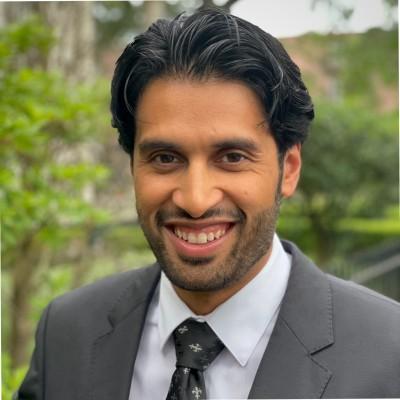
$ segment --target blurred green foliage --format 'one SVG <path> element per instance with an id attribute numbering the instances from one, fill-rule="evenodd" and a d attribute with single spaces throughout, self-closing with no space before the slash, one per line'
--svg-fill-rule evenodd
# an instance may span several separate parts
<path id="1" fill-rule="evenodd" d="M 1 166 L 0 179 L 1 189 L 0 202 L 3 231 L 2 241 L 5 267 L 9 265 L 9 258 L 25 236 L 33 233 L 51 231 L 51 235 L 46 236 L 47 241 L 56 241 L 58 231 L 62 236 L 62 230 L 53 228 L 66 224 L 81 223 L 88 220 L 98 220 L 105 215 L 82 200 L 81 191 L 86 184 L 103 181 L 108 177 L 108 171 L 104 166 L 84 163 L 77 160 L 61 161 L 64 153 L 72 146 L 87 141 L 97 132 L 97 126 L 99 105 L 104 100 L 98 95 L 104 95 L 95 87 L 88 87 L 66 83 L 60 75 L 26 67 L 16 68 L 17 58 L 34 50 L 38 53 L 48 48 L 52 41 L 51 33 L 35 19 L 20 25 L 10 26 L 0 33 L 1 62 L 0 93 L 2 100 L 0 104 L 0 148 Z"/>
<path id="2" fill-rule="evenodd" d="M 302 175 L 300 189 L 301 193 L 306 199 L 306 209 L 320 213 L 327 220 L 346 218 L 350 216 L 377 217 L 383 217 L 385 208 L 397 203 L 397 189 L 396 185 L 397 175 L 397 117 L 396 113 L 386 114 L 378 114 L 368 109 L 343 102 L 333 103 L 324 103 L 320 101 L 317 104 L 317 117 L 310 129 L 310 140 L 303 146 L 303 159 L 304 167 Z"/>
<path id="3" fill-rule="evenodd" d="M 24 377 L 27 370 L 27 366 L 16 368 L 11 368 L 11 361 L 9 355 L 6 353 L 2 353 L 2 388 L 1 392 L 2 396 L 2 399 L 7 400 L 11 400 L 14 393 L 19 386 Z"/>
<path id="4" fill-rule="evenodd" d="M 373 78 L 380 78 L 383 84 L 396 86 L 398 79 L 398 33 L 397 29 L 386 31 L 377 28 L 369 30 L 365 35 L 356 35 L 346 42 L 341 56 L 346 63 L 346 68 L 343 72 L 342 77 L 344 90 L 353 96 L 362 97 L 368 101 L 376 100 L 375 96 L 368 96 L 369 93 L 375 89 L 374 84 L 376 84 Z M 379 71 L 379 73 L 371 74 L 370 71 Z"/>
<path id="5" fill-rule="evenodd" d="M 91 162 L 85 162 L 73 154 L 84 144 L 99 138 L 100 127 L 106 124 L 98 110 L 106 109 L 106 87 L 104 82 L 99 81 L 91 85 L 73 84 L 55 72 L 49 72 L 40 67 L 42 58 L 54 43 L 53 35 L 39 19 L 33 18 L 21 24 L 10 25 L 0 31 L 0 132 L 0 158 L 1 162 L 0 177 L 0 205 L 2 228 L 2 289 L 3 298 L 2 341 L 6 344 L 12 334 L 10 319 L 14 317 L 10 307 L 17 285 L 22 282 L 26 284 L 26 292 L 29 297 L 32 281 L 37 283 L 41 256 L 51 249 L 64 247 L 73 233 L 69 226 L 91 225 L 108 220 L 107 213 L 83 200 L 82 192 L 86 185 L 98 185 L 105 182 L 109 174 L 106 166 Z M 8 390 L 15 388 L 21 377 L 20 369 L 10 371 L 10 356 L 5 350 L 3 360 L 3 398 L 10 398 Z M 64 292 L 68 282 L 68 277 L 59 278 L 58 283 L 55 279 L 48 287 L 53 287 L 51 295 Z M 33 249 L 37 258 L 30 261 L 28 252 Z M 40 309 L 50 298 L 43 296 L 40 303 Z M 43 282 L 54 278 L 50 273 Z M 29 67 L 30 63 L 36 67 Z"/>
<path id="6" fill-rule="evenodd" d="M 303 147 L 303 162 L 302 175 L 296 196 L 283 205 L 279 228 L 282 236 L 291 238 L 316 259 L 319 264 L 328 268 L 336 257 L 345 258 L 353 252 L 400 235 L 398 208 L 398 113 L 396 101 L 398 94 L 398 32 L 396 28 L 391 30 L 372 29 L 360 35 L 323 35 L 314 33 L 305 35 L 299 40 L 287 43 L 289 49 L 305 60 L 314 60 L 319 67 L 306 71 L 305 79 L 314 99 L 316 116 L 311 128 L 309 138 Z"/>
<path id="7" fill-rule="evenodd" d="M 398 218 L 393 212 L 398 200 L 398 140 L 397 136 L 398 128 L 397 113 L 380 114 L 350 102 L 324 102 L 320 100 L 316 104 L 317 115 L 310 132 L 310 138 L 303 147 L 303 166 L 302 175 L 298 191 L 295 197 L 283 206 L 280 231 L 284 236 L 292 238 L 321 264 L 328 265 L 331 258 L 339 253 L 345 254 L 358 248 L 356 234 L 368 234 L 381 235 L 381 240 L 390 235 L 400 235 L 400 226 Z M 354 236 L 352 241 L 343 233 L 348 232 Z"/>

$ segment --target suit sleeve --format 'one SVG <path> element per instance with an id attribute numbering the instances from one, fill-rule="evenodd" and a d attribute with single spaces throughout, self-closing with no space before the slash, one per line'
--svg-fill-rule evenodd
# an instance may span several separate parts
<path id="1" fill-rule="evenodd" d="M 35 348 L 31 360 L 29 369 L 18 391 L 14 393 L 13 400 L 44 400 L 45 378 L 45 342 L 47 322 L 50 306 L 50 304 L 44 311 L 39 322 L 36 332 L 35 341 Z"/>

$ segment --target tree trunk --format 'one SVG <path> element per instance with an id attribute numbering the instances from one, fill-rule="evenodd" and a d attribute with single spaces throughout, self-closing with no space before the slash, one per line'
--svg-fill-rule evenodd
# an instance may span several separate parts
<path id="1" fill-rule="evenodd" d="M 81 81 L 90 79 L 94 76 L 96 71 L 94 57 L 95 31 L 95 26 L 92 14 L 93 2 L 61 2 L 51 1 L 49 2 L 9 2 L 3 3 L 0 9 L 0 24 L 4 25 L 22 21 L 28 17 L 34 15 L 39 15 L 51 27 L 56 39 L 56 44 L 44 58 L 35 64 L 40 66 L 44 66 L 47 70 L 59 70 L 69 79 Z"/>
<path id="2" fill-rule="evenodd" d="M 31 300 L 34 287 L 34 279 L 37 269 L 41 252 L 34 246 L 33 234 L 28 236 L 19 248 L 19 252 L 20 256 L 17 258 L 12 270 L 12 287 L 11 302 L 12 306 L 10 314 L 10 335 L 9 348 L 12 368 L 18 367 L 25 364 L 27 360 L 27 346 L 30 341 L 32 334 L 32 327 L 30 322 L 31 308 Z"/>
<path id="3" fill-rule="evenodd" d="M 145 11 L 144 15 L 145 15 L 143 23 L 144 28 L 146 29 L 159 18 L 165 18 L 166 16 L 166 2 L 164 1 L 146 1 L 143 6 L 145 7 Z"/>
<path id="4" fill-rule="evenodd" d="M 56 37 L 57 45 L 53 47 L 49 54 L 47 62 L 47 67 L 49 70 L 60 69 L 65 73 L 67 77 L 76 80 L 87 80 L 94 76 L 96 72 L 94 58 L 95 28 L 94 21 L 92 15 L 92 2 L 37 2 L 37 7 L 39 12 L 45 19 L 52 28 Z"/>
<path id="5" fill-rule="evenodd" d="M 322 220 L 320 215 L 312 211 L 311 210 L 308 214 L 316 242 L 316 250 L 315 261 L 318 265 L 322 267 L 326 267 L 331 259 L 333 254 L 334 248 L 333 237 L 334 233 L 328 228 L 334 225 L 331 223 L 327 223 Z"/>

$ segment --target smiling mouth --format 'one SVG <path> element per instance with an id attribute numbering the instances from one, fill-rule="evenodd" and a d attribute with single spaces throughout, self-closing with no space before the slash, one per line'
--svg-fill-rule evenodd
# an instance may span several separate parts
<path id="1" fill-rule="evenodd" d="M 223 238 L 234 225 L 233 223 L 220 223 L 212 225 L 203 227 L 192 227 L 181 225 L 176 225 L 168 226 L 169 230 L 174 234 L 174 236 L 183 241 L 192 244 L 203 245 L 217 240 Z"/>

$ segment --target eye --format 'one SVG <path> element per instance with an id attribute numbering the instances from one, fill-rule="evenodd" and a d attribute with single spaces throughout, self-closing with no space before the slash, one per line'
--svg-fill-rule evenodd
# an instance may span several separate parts
<path id="1" fill-rule="evenodd" d="M 221 158 L 221 162 L 225 163 L 236 164 L 241 162 L 247 159 L 243 154 L 236 152 L 229 152 L 231 153 L 227 153 Z"/>
<path id="2" fill-rule="evenodd" d="M 158 164 L 163 165 L 170 164 L 174 164 L 179 162 L 179 159 L 175 156 L 172 154 L 164 153 L 156 155 L 152 159 L 152 161 Z"/>
<path id="3" fill-rule="evenodd" d="M 184 163 L 184 160 L 180 156 L 173 153 L 165 152 L 159 152 L 149 156 L 147 161 L 156 172 L 161 173 L 166 173 L 175 171 L 181 167 Z"/>

